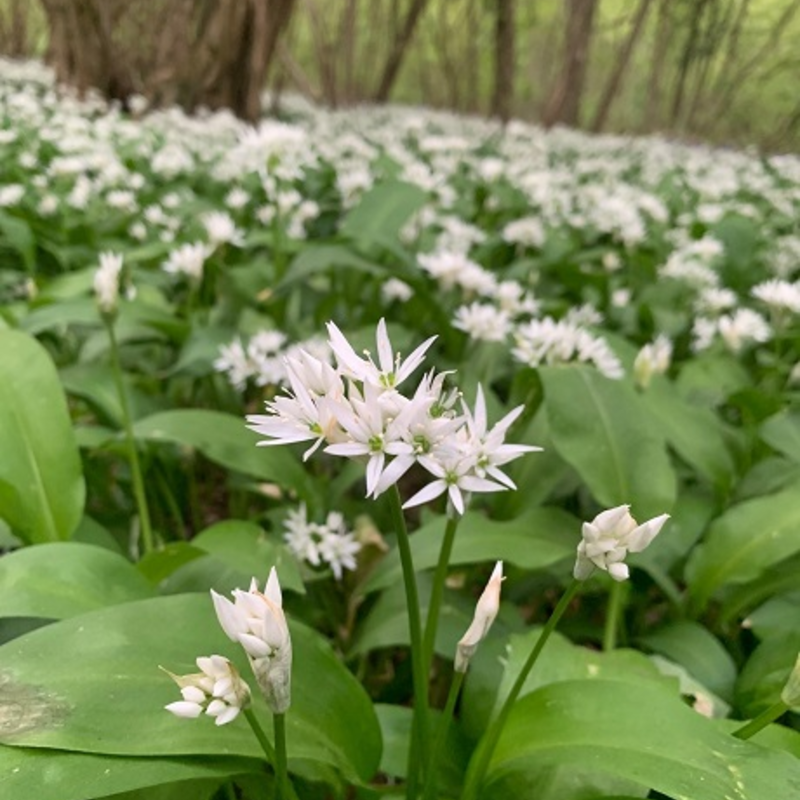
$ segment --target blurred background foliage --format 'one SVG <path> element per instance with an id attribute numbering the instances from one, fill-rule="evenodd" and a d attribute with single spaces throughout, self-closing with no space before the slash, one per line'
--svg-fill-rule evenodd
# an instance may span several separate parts
<path id="1" fill-rule="evenodd" d="M 91 83 L 113 97 L 141 93 L 160 104 L 228 106 L 245 119 L 257 117 L 259 89 L 269 85 L 275 95 L 298 91 L 334 109 L 360 103 L 393 101 L 568 126 L 609 133 L 661 133 L 671 137 L 736 146 L 754 145 L 768 151 L 798 151 L 800 143 L 800 0 L 393 0 L 0 0 L 0 52 L 14 57 L 45 56 L 62 79 L 84 88 Z"/>

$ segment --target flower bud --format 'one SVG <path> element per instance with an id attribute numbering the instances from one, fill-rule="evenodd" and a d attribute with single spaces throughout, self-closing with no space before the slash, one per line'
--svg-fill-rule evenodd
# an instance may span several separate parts
<path id="1" fill-rule="evenodd" d="M 454 667 L 457 672 L 466 672 L 479 643 L 485 638 L 499 610 L 501 585 L 503 579 L 502 568 L 502 561 L 498 561 L 491 575 L 487 585 L 478 601 L 472 622 L 462 639 L 458 642 Z"/>

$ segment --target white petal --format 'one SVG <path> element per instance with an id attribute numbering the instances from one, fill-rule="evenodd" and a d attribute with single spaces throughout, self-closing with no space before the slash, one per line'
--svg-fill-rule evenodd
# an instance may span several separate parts
<path id="1" fill-rule="evenodd" d="M 198 686 L 187 686 L 180 691 L 184 701 L 195 704 L 201 704 L 205 702 L 206 698 L 206 694 Z"/>
<path id="2" fill-rule="evenodd" d="M 436 480 L 424 487 L 404 503 L 402 507 L 407 508 L 413 507 L 430 501 L 444 493 L 447 489 L 447 483 L 443 480 Z"/>
<path id="3" fill-rule="evenodd" d="M 248 654 L 254 658 L 262 658 L 271 654 L 272 649 L 266 642 L 259 638 L 250 634 L 242 633 L 238 635 L 238 640 Z"/>
<path id="4" fill-rule="evenodd" d="M 196 718 L 202 713 L 202 707 L 195 703 L 184 701 L 179 701 L 166 705 L 165 709 L 169 711 L 176 716 L 183 718 Z"/>
<path id="5" fill-rule="evenodd" d="M 394 371 L 394 360 L 391 345 L 386 326 L 385 319 L 381 318 L 377 327 L 376 340 L 377 344 L 380 368 L 382 372 L 389 374 Z"/>
<path id="6" fill-rule="evenodd" d="M 669 518 L 669 514 L 663 514 L 642 524 L 632 531 L 627 540 L 627 547 L 630 552 L 641 552 L 649 545 L 658 534 L 663 526 Z"/>
<path id="7" fill-rule="evenodd" d="M 608 572 L 614 580 L 620 582 L 626 580 L 629 576 L 629 570 L 627 565 L 623 562 L 616 562 L 608 565 Z"/>
<path id="8" fill-rule="evenodd" d="M 265 597 L 266 597 L 281 609 L 282 605 L 282 593 L 276 569 L 272 566 L 264 592 Z"/>
<path id="9" fill-rule="evenodd" d="M 246 622 L 231 601 L 211 590 L 211 595 L 218 620 L 223 630 L 231 640 L 236 641 L 239 634 L 244 633 L 247 629 Z"/>
<path id="10" fill-rule="evenodd" d="M 464 501 L 458 485 L 454 484 L 450 484 L 448 488 L 448 496 L 453 506 L 459 515 L 463 515 L 465 510 Z"/>
<path id="11" fill-rule="evenodd" d="M 237 706 L 228 706 L 225 711 L 218 715 L 215 720 L 215 725 L 219 726 L 227 724 L 233 721 L 238 715 L 241 709 Z"/>

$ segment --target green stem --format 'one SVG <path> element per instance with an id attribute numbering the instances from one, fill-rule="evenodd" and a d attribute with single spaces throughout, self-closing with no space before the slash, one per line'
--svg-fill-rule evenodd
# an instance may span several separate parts
<path id="1" fill-rule="evenodd" d="M 409 749 L 408 780 L 406 794 L 408 800 L 416 799 L 419 783 L 419 760 L 415 758 L 417 752 L 429 753 L 428 708 L 428 683 L 425 662 L 421 623 L 419 599 L 409 537 L 402 508 L 399 492 L 395 484 L 389 492 L 391 510 L 402 568 L 406 599 L 411 645 L 412 675 L 414 694 L 414 714 L 412 728 L 412 741 Z"/>
<path id="2" fill-rule="evenodd" d="M 492 755 L 512 709 L 525 684 L 526 680 L 550 636 L 555 629 L 561 617 L 580 588 L 581 582 L 574 579 L 565 592 L 545 625 L 528 658 L 504 702 L 496 719 L 490 726 L 485 737 L 479 746 L 471 762 L 466 777 L 462 800 L 475 800 L 482 784 Z"/>
<path id="3" fill-rule="evenodd" d="M 606 614 L 603 641 L 603 651 L 608 652 L 614 650 L 617 642 L 617 636 L 622 620 L 622 614 L 625 603 L 627 584 L 623 582 L 614 581 L 610 593 Z"/>
<path id="4" fill-rule="evenodd" d="M 747 740 L 788 711 L 790 707 L 781 700 L 780 700 L 740 728 L 733 732 L 733 736 L 743 740 Z"/>
<path id="5" fill-rule="evenodd" d="M 276 800 L 288 800 L 292 795 L 289 786 L 287 759 L 285 724 L 285 714 L 276 712 L 273 716 L 274 731 L 275 751 L 276 758 L 275 763 L 277 787 Z"/>
<path id="6" fill-rule="evenodd" d="M 244 715 L 263 751 L 269 764 L 275 768 L 276 763 L 276 752 L 267 738 L 251 707 L 244 709 Z"/>
<path id="7" fill-rule="evenodd" d="M 444 592 L 446 578 L 456 531 L 461 518 L 457 515 L 452 517 L 448 516 L 447 523 L 434 576 L 424 633 L 424 653 L 426 674 L 429 674 L 434 650 L 441 605 Z"/>
<path id="8" fill-rule="evenodd" d="M 109 336 L 112 373 L 120 402 L 132 476 L 134 495 L 139 517 L 144 553 L 152 552 L 154 543 L 150 517 L 139 458 L 133 431 L 131 415 L 123 380 L 119 356 L 119 351 L 114 328 L 114 321 L 106 318 L 106 325 Z"/>
<path id="9" fill-rule="evenodd" d="M 427 778 L 422 800 L 435 800 L 439 767 L 439 761 L 442 750 L 446 742 L 450 726 L 452 722 L 455 707 L 465 676 L 466 672 L 455 672 L 452 679 L 447 701 L 437 728 L 437 731 L 428 763 Z"/>

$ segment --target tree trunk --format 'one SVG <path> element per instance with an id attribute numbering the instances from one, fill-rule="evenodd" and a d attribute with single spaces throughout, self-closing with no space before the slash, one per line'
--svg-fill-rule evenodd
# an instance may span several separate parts
<path id="1" fill-rule="evenodd" d="M 491 113 L 498 118 L 505 124 L 510 118 L 512 111 L 514 92 L 515 58 L 515 13 L 514 0 L 496 0 L 497 4 L 495 20 L 495 55 L 494 88 Z"/>
<path id="2" fill-rule="evenodd" d="M 413 37 L 418 22 L 429 0 L 412 0 L 412 4 L 407 14 L 402 27 L 394 39 L 391 49 L 383 70 L 379 84 L 374 96 L 374 101 L 380 103 L 387 101 L 403 61 L 407 49 Z"/>
<path id="3" fill-rule="evenodd" d="M 554 87 L 546 104 L 543 114 L 543 124 L 548 127 L 558 123 L 574 127 L 578 125 L 589 57 L 595 14 L 599 0 L 567 0 L 567 22 L 562 72 Z"/>
<path id="4" fill-rule="evenodd" d="M 77 0 L 41 0 L 50 28 L 49 61 L 55 69 L 58 80 L 76 86 L 81 93 L 93 86 L 108 97 L 124 100 L 133 93 L 143 94 L 154 105 L 177 103 L 189 111 L 200 105 L 213 109 L 229 108 L 240 117 L 254 122 L 260 114 L 260 97 L 280 34 L 289 22 L 295 0 Z"/>
<path id="5" fill-rule="evenodd" d="M 619 54 L 611 75 L 605 87 L 594 119 L 590 127 L 593 132 L 600 132 L 605 124 L 613 103 L 620 92 L 630 59 L 638 41 L 653 0 L 641 0 L 627 38 Z"/>

